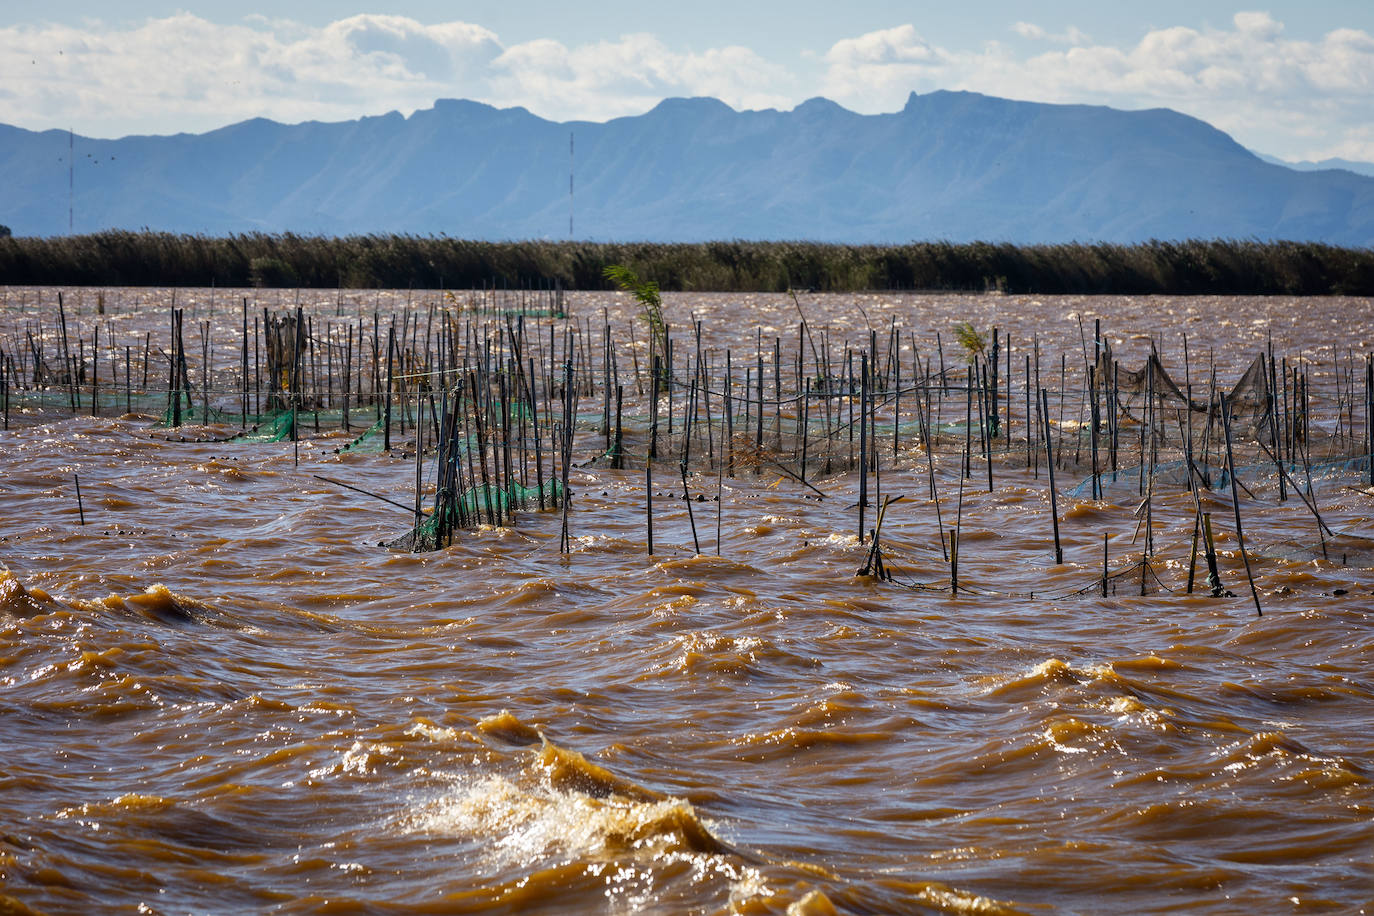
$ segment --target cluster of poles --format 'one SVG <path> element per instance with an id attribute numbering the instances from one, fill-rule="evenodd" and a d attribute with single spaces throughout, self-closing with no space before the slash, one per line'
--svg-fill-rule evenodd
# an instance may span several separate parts
<path id="1" fill-rule="evenodd" d="M 219 421 L 245 430 L 269 417 L 290 417 L 285 435 L 360 428 L 415 460 L 412 549 L 439 549 L 475 525 L 514 525 L 519 510 L 562 511 L 561 549 L 568 550 L 569 473 L 575 464 L 644 471 L 646 551 L 654 553 L 654 473 L 667 471 L 681 486 L 697 552 L 701 547 L 692 510 L 692 476 L 779 475 L 821 499 L 820 479 L 841 473 L 857 486 L 855 536 L 871 546 L 867 573 L 886 576 L 880 545 L 884 476 L 899 471 L 924 478 L 955 593 L 965 488 L 994 488 L 998 466 L 1046 473 L 1056 563 L 1063 562 L 1057 471 L 1087 472 L 1093 499 L 1133 476 L 1143 504 L 1146 560 L 1153 549 L 1150 516 L 1162 465 L 1177 465 L 1196 506 L 1192 557 L 1205 556 L 1210 588 L 1220 591 L 1210 519 L 1200 494 L 1224 483 L 1231 491 L 1237 537 L 1243 541 L 1235 452 L 1273 468 L 1281 502 L 1295 495 L 1310 508 L 1324 543 L 1327 533 L 1311 487 L 1312 465 L 1335 458 L 1364 458 L 1374 487 L 1370 419 L 1374 414 L 1374 359 L 1338 356 L 1326 391 L 1317 391 L 1307 362 L 1263 352 L 1233 385 L 1222 384 L 1210 362 L 1199 385 L 1185 337 L 1182 385 L 1172 380 L 1153 350 L 1142 370 L 1130 370 L 1116 359 L 1099 323 L 1080 330 L 1082 354 L 1049 360 L 1035 337 L 1017 347 L 996 327 L 986 337 L 967 325 L 924 343 L 894 320 L 843 340 L 828 327 L 813 328 L 795 295 L 796 331 L 766 337 L 760 328 L 721 347 L 697 319 L 682 330 L 600 315 L 567 315 L 562 289 L 507 290 L 494 287 L 478 291 L 412 294 L 386 312 L 378 302 L 269 306 L 224 296 L 195 322 L 191 341 L 174 294 L 162 331 L 142 326 L 121 342 L 102 304 L 82 332 L 59 291 L 49 308 L 23 307 L 0 341 L 0 376 L 7 429 L 12 402 L 80 413 L 158 405 L 168 426 Z M 938 468 L 958 460 L 954 519 L 945 521 Z"/>
<path id="2" fill-rule="evenodd" d="M 169 426 L 227 420 L 244 428 L 263 418 L 290 412 L 302 415 L 316 433 L 333 424 L 348 432 L 361 422 L 365 429 L 385 419 L 388 437 L 395 423 L 403 437 L 417 421 L 417 400 L 433 357 L 437 301 L 422 309 L 407 300 L 387 314 L 378 304 L 368 314 L 360 301 L 352 320 L 345 320 L 342 295 L 331 311 L 282 308 L 279 295 L 276 308 L 220 295 L 218 323 L 214 296 L 201 304 L 188 349 L 184 306 L 177 306 L 178 290 L 172 290 L 165 335 L 141 321 L 139 330 L 119 339 L 115 314 L 106 312 L 104 291 L 99 294 L 93 319 L 84 333 L 69 316 L 63 291 L 54 291 L 46 302 L 42 290 L 26 290 L 35 301 L 6 289 L 0 319 L 9 311 L 22 316 L 0 340 L 0 389 L 8 428 L 11 407 L 67 408 L 71 414 L 163 413 Z M 493 288 L 444 294 L 440 302 L 473 314 L 563 314 L 565 291 Z M 228 326 L 227 314 L 241 319 Z"/>

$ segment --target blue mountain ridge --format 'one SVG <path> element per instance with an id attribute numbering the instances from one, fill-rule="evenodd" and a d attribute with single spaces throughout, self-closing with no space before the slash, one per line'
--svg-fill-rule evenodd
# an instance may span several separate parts
<path id="1" fill-rule="evenodd" d="M 1279 158 L 1259 153 L 1255 154 L 1264 161 L 1285 166 L 1298 171 L 1311 171 L 1340 169 L 1366 176 L 1374 177 L 1374 162 L 1364 162 L 1339 158 L 1330 158 L 1319 161 L 1286 161 Z"/>
<path id="2" fill-rule="evenodd" d="M 68 174 L 68 133 L 0 126 L 0 220 L 18 235 L 57 236 L 68 232 L 70 179 L 73 230 L 138 229 L 211 234 L 259 231 L 311 234 L 402 233 L 494 240 L 569 237 L 569 135 L 575 136 L 574 228 L 578 239 L 668 241 L 772 239 L 894 243 L 932 239 L 1039 243 L 1197 238 L 1292 239 L 1363 247 L 1374 245 L 1374 178 L 1343 170 L 1301 171 L 1261 159 L 1203 121 L 1165 109 L 1126 111 L 1097 106 L 1029 103 L 962 91 L 912 95 L 898 112 L 863 116 L 819 97 L 789 110 L 736 111 L 716 99 L 667 99 L 642 115 L 599 122 L 552 122 L 520 108 L 501 109 L 468 100 L 442 100 L 405 118 L 397 112 L 345 122 L 284 124 L 257 118 L 201 134 L 75 140 L 74 171 Z"/>

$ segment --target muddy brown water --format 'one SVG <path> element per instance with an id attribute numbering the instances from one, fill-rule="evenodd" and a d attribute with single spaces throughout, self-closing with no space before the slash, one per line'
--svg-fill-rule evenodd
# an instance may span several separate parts
<path id="1" fill-rule="evenodd" d="M 1335 424 L 1338 367 L 1355 366 L 1349 421 L 1363 430 L 1362 367 L 1374 328 L 1368 299 L 1099 298 L 873 294 L 800 297 L 810 326 L 862 346 L 896 322 L 927 356 L 939 331 L 952 364 L 954 321 L 1013 335 L 1013 445 L 995 452 L 992 492 L 977 454 L 959 500 L 958 440 L 933 463 L 942 515 L 937 522 L 924 450 L 915 440 L 884 445 L 876 487 L 892 496 L 881 538 L 892 581 L 856 576 L 870 549 L 857 538 L 857 473 L 814 471 L 810 488 L 777 471 L 692 472 L 690 520 L 672 461 L 655 477 L 655 556 L 646 555 L 644 465 L 571 469 L 570 552 L 559 554 L 559 513 L 519 512 L 514 526 L 463 531 L 448 549 L 420 555 L 377 546 L 409 530 L 409 512 L 317 479 L 321 474 L 410 505 L 416 477 L 413 455 L 335 450 L 359 433 L 307 430 L 302 442 L 217 442 L 222 426 L 160 427 L 152 414 L 15 407 L 0 450 L 0 765 L 0 891 L 19 912 L 620 913 L 1366 912 L 1374 900 L 1374 494 L 1362 469 L 1316 474 L 1311 492 L 1331 533 L 1325 559 L 1312 513 L 1259 470 L 1242 473 L 1244 530 L 1263 616 L 1257 615 L 1235 539 L 1229 488 L 1208 492 L 1227 596 L 1185 592 L 1195 505 L 1186 489 L 1160 486 L 1150 505 L 1154 552 L 1142 595 L 1139 481 L 1111 486 L 1099 501 L 1069 492 L 1084 479 L 1082 463 L 1058 472 L 1063 564 L 1054 562 L 1046 468 L 1018 446 L 1025 348 L 1038 335 L 1044 386 L 1057 395 L 1061 352 L 1076 390 L 1096 317 L 1124 363 L 1143 362 L 1152 340 L 1177 376 L 1186 332 L 1197 380 L 1209 352 L 1220 379 L 1232 379 L 1265 346 L 1311 369 L 1315 423 Z M 705 349 L 754 355 L 758 335 L 796 343 L 798 307 L 788 296 L 682 295 L 665 302 L 675 336 L 701 321 Z M 97 321 L 121 348 L 150 330 L 165 347 L 170 290 L 107 291 L 105 316 L 95 316 L 94 292 L 66 291 L 67 318 L 87 336 Z M 235 366 L 240 295 L 294 305 L 294 295 L 217 291 L 177 291 L 191 321 L 212 321 L 224 365 Z M 38 322 L 52 341 L 54 291 L 7 290 L 0 329 L 7 350 Z M 571 294 L 570 311 L 629 340 L 636 310 L 624 295 Z M 322 316 L 403 306 L 406 293 L 301 293 Z M 951 596 L 941 537 L 959 512 L 961 594 Z M 584 424 L 573 449 L 579 463 L 600 451 L 599 431 Z M 1104 533 L 1113 578 L 1100 590 Z"/>

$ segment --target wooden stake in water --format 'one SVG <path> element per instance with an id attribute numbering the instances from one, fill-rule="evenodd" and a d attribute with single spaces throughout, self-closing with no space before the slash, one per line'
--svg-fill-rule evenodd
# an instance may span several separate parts
<path id="1" fill-rule="evenodd" d="M 562 459 L 562 482 L 563 486 L 560 537 L 560 553 L 570 553 L 569 521 L 569 511 L 571 499 L 569 484 L 573 436 L 574 407 L 573 370 L 571 357 L 565 363 L 564 391 L 565 395 Z"/>
<path id="2" fill-rule="evenodd" d="M 648 556 L 654 556 L 653 525 L 653 495 L 652 472 L 652 461 L 648 460 L 645 467 L 646 491 L 646 543 Z"/>
<path id="3" fill-rule="evenodd" d="M 1219 576 L 1219 571 L 1215 546 L 1211 523 L 1211 513 L 1204 512 L 1201 516 L 1201 524 L 1204 543 L 1204 551 L 1208 572 L 1207 581 L 1212 597 L 1220 597 L 1226 593 Z"/>
<path id="4" fill-rule="evenodd" d="M 243 296 L 241 312 L 241 341 L 240 364 L 242 390 L 241 395 L 241 429 L 246 429 L 246 419 L 249 412 L 249 384 L 248 361 L 248 330 L 247 315 L 248 303 L 247 298 Z"/>
<path id="5" fill-rule="evenodd" d="M 296 320 L 293 337 L 293 362 L 291 371 L 292 393 L 291 435 L 293 444 L 293 465 L 298 467 L 299 459 L 299 438 L 297 424 L 301 398 L 300 360 L 301 348 L 302 323 L 301 319 L 302 311 L 298 306 L 296 314 Z"/>
<path id="6" fill-rule="evenodd" d="M 950 532 L 949 552 L 950 572 L 950 587 L 951 595 L 957 595 L 958 589 L 958 539 L 959 531 L 957 527 Z M 962 490 L 962 478 L 960 485 Z"/>
<path id="7" fill-rule="evenodd" d="M 1190 542 L 1190 552 L 1185 593 L 1192 594 L 1194 590 L 1196 566 L 1198 551 L 1199 534 L 1201 525 L 1201 513 L 1196 512 Z"/>
<path id="8" fill-rule="evenodd" d="M 941 546 L 943 559 L 949 563 L 950 557 L 944 536 L 941 508 L 933 465 L 934 441 L 931 430 L 931 393 L 929 365 L 927 360 L 927 370 L 925 375 L 927 382 L 924 392 L 924 404 L 920 411 L 920 421 L 925 448 L 930 499 L 934 505 L 937 527 L 937 534 Z M 917 394 L 918 405 L 922 400 L 922 396 Z"/>
<path id="9" fill-rule="evenodd" d="M 60 325 L 61 329 L 63 367 L 67 374 L 67 378 L 69 397 L 72 412 L 75 416 L 78 406 L 76 390 L 77 379 L 69 346 L 68 328 L 66 319 L 62 292 L 58 291 L 58 297 Z"/>
<path id="10" fill-rule="evenodd" d="M 1038 424 L 1032 421 L 1032 411 L 1031 404 L 1032 390 L 1031 353 L 1026 353 L 1024 358 L 1025 366 L 1025 381 L 1023 387 L 1025 397 L 1026 441 L 1026 460 L 1025 467 L 1031 470 L 1034 459 L 1034 430 Z M 1038 479 L 1038 463 L 1036 463 L 1034 473 Z"/>
<path id="11" fill-rule="evenodd" d="M 181 424 L 180 391 L 180 375 L 178 367 L 180 321 L 181 313 L 173 307 L 171 311 L 171 334 L 169 346 L 171 352 L 169 358 L 169 394 L 171 413 L 171 425 L 178 428 Z"/>
<path id="12" fill-rule="evenodd" d="M 1063 555 L 1060 537 L 1057 508 L 1057 498 L 1054 469 L 1054 458 L 1052 441 L 1050 436 L 1048 406 L 1048 393 L 1043 387 L 1040 391 L 1042 422 L 1046 449 L 1047 467 L 1049 481 L 1055 552 L 1055 561 L 1057 565 L 1063 563 Z"/>
<path id="13" fill-rule="evenodd" d="M 955 526 L 951 533 L 949 557 L 950 563 L 951 594 L 957 594 L 958 588 L 958 545 L 962 524 L 962 507 L 964 487 L 964 478 L 961 474 L 959 481 L 959 486 L 956 505 L 956 517 Z M 964 459 L 966 463 L 968 459 L 969 442 L 966 437 L 964 452 Z"/>
<path id="14" fill-rule="evenodd" d="M 385 417 L 383 450 L 389 452 L 391 445 L 392 388 L 393 356 L 396 344 L 394 320 L 388 335 L 386 362 L 386 381 L 384 413 Z"/>
<path id="15" fill-rule="evenodd" d="M 996 416 L 985 412 L 985 403 L 988 399 L 988 391 L 995 391 L 995 386 L 990 387 L 986 370 L 979 369 L 980 383 L 978 387 L 978 407 L 980 434 L 980 444 L 985 458 L 989 493 L 993 492 L 994 488 L 992 460 L 992 438 L 995 433 Z"/>
<path id="16" fill-rule="evenodd" d="M 966 397 L 965 428 L 965 441 L 961 474 L 964 479 L 971 478 L 971 438 L 973 407 L 973 382 L 974 370 L 973 363 L 970 363 L 966 377 L 965 391 Z"/>
<path id="17" fill-rule="evenodd" d="M 867 416 L 869 393 L 869 371 L 868 356 L 865 352 L 861 355 L 860 386 L 860 471 L 858 505 L 858 535 L 859 543 L 864 543 L 865 535 L 865 510 L 867 506 L 867 485 L 868 471 L 867 448 Z"/>
<path id="18" fill-rule="evenodd" d="M 211 361 L 210 338 L 210 322 L 207 320 L 202 323 L 200 328 L 201 336 L 202 364 L 201 378 L 202 384 L 202 422 L 207 425 L 209 421 L 208 413 L 210 406 L 209 366 Z"/>
<path id="19" fill-rule="evenodd" d="M 1220 398 L 1227 457 L 1227 465 L 1231 487 L 1238 548 L 1243 559 L 1247 577 L 1258 616 L 1262 616 L 1262 611 L 1248 556 L 1245 550 L 1238 496 L 1232 442 L 1230 404 L 1226 395 L 1222 394 Z"/>
<path id="20" fill-rule="evenodd" d="M 701 553 L 687 477 L 690 453 L 690 445 L 695 407 L 697 384 L 694 376 L 691 384 L 686 413 L 684 420 L 683 439 L 683 449 L 680 461 L 680 472 L 683 489 L 683 496 L 687 509 L 694 545 L 694 553 L 698 555 Z"/>
<path id="21" fill-rule="evenodd" d="M 722 556 L 722 524 L 724 463 L 717 463 L 716 523 L 716 553 L 718 557 Z"/>
<path id="22" fill-rule="evenodd" d="M 811 380 L 808 376 L 805 382 L 801 413 L 801 452 L 799 474 L 802 483 L 805 484 L 807 467 L 809 438 L 809 404 L 811 392 Z"/>
<path id="23" fill-rule="evenodd" d="M 623 385 L 615 385 L 615 418 L 614 435 L 612 447 L 612 459 L 611 466 L 615 469 L 623 469 L 624 465 L 623 454 L 623 438 L 622 415 Z"/>
<path id="24" fill-rule="evenodd" d="M 417 422 L 415 428 L 415 480 L 414 503 L 414 530 L 418 533 L 422 519 L 423 471 L 423 462 L 422 458 L 424 451 L 423 438 L 424 424 Z"/>
<path id="25" fill-rule="evenodd" d="M 93 335 L 91 412 L 91 416 L 98 416 L 99 410 L 98 404 L 99 392 L 99 325 L 97 324 L 94 329 Z"/>
<path id="26" fill-rule="evenodd" d="M 84 508 L 81 493 L 79 482 L 79 475 L 74 474 L 74 480 L 79 512 L 80 522 L 81 526 L 85 526 Z"/>
<path id="27" fill-rule="evenodd" d="M 1090 408 L 1090 440 L 1092 484 L 1091 488 L 1093 500 L 1102 500 L 1101 479 L 1101 473 L 1099 459 L 1099 440 L 1100 408 L 1098 392 L 1097 366 L 1089 366 L 1088 371 L 1088 385 L 1091 393 Z"/>
<path id="28" fill-rule="evenodd" d="M 732 388 L 732 368 L 731 351 L 727 348 L 725 356 L 726 360 L 724 380 L 725 443 L 726 453 L 725 460 L 727 464 L 729 476 L 733 479 L 735 475 L 734 448 L 734 410 Z"/>
<path id="29" fill-rule="evenodd" d="M 986 369 L 985 381 L 987 409 L 986 435 L 989 440 L 997 436 L 1000 430 L 999 395 L 999 360 L 1000 350 L 999 329 L 994 326 L 992 330 L 992 342 Z M 986 448 L 990 459 L 991 443 Z"/>
<path id="30" fill-rule="evenodd" d="M 1369 486 L 1374 487 L 1374 355 L 1367 355 L 1365 369 L 1365 388 L 1366 450 L 1368 480 Z"/>
<path id="31" fill-rule="evenodd" d="M 1101 594 L 1103 598 L 1107 597 L 1108 591 L 1109 569 L 1109 552 L 1108 535 L 1105 531 L 1103 534 L 1103 560 L 1101 584 Z"/>
<path id="32" fill-rule="evenodd" d="M 657 459 L 658 449 L 658 407 L 660 392 L 660 382 L 663 375 L 660 356 L 656 354 L 652 357 L 651 398 L 649 407 L 650 411 L 650 435 L 648 461 L 651 462 Z"/>
<path id="33" fill-rule="evenodd" d="M 875 578 L 881 581 L 887 581 L 893 578 L 891 573 L 887 569 L 881 551 L 880 543 L 881 531 L 888 507 L 893 503 L 902 499 L 902 495 L 890 496 L 882 498 L 875 527 L 870 533 L 870 546 L 864 567 L 859 570 L 856 575 Z"/>

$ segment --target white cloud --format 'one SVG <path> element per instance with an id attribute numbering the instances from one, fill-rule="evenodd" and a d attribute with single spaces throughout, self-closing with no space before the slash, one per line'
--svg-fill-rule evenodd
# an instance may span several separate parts
<path id="1" fill-rule="evenodd" d="M 896 111 L 912 90 L 965 89 L 1035 101 L 1099 103 L 1128 108 L 1168 106 L 1202 118 L 1230 132 L 1246 145 L 1292 158 L 1374 158 L 1368 112 L 1374 109 L 1374 36 L 1348 27 L 1308 40 L 1291 38 L 1269 12 L 1240 12 L 1221 28 L 1168 27 L 1148 31 L 1132 44 L 1097 43 L 1072 25 L 1049 30 L 1031 21 L 1002 26 L 1017 38 L 969 47 L 945 47 L 910 23 L 840 39 L 824 53 L 769 60 L 743 44 L 684 50 L 662 36 L 638 32 L 575 45 L 545 38 L 507 45 L 479 23 L 425 23 L 401 16 L 363 14 L 318 27 L 256 15 L 226 26 L 186 13 L 119 27 L 100 24 L 0 27 L 0 121 L 32 128 L 68 127 L 96 136 L 207 129 L 258 115 L 285 121 L 345 119 L 397 109 L 407 113 L 440 97 L 464 97 L 501 105 L 521 105 L 549 118 L 598 120 L 645 111 L 666 96 L 711 95 L 737 108 L 788 107 L 818 93 L 863 112 Z"/>
<path id="2" fill-rule="evenodd" d="M 203 129 L 258 115 L 284 120 L 352 118 L 364 113 L 429 106 L 437 95 L 463 94 L 465 89 L 480 89 L 490 63 L 502 52 L 494 34 L 478 26 L 461 23 L 426 25 L 398 16 L 356 15 L 316 30 L 253 16 L 240 25 L 221 25 L 184 12 L 119 31 L 93 23 L 80 27 L 0 28 L 0 81 L 13 90 L 0 100 L 0 121 L 32 127 L 74 127 L 85 132 L 108 136 L 138 130 Z"/>
<path id="3" fill-rule="evenodd" d="M 844 39 L 835 43 L 825 57 L 835 67 L 849 67 L 879 65 L 899 65 L 931 62 L 936 55 L 933 48 L 916 31 L 912 25 L 908 24 L 885 30 L 871 32 L 856 38 Z"/>
<path id="4" fill-rule="evenodd" d="M 1081 45 L 1089 43 L 1091 39 L 1088 35 L 1076 27 L 1070 25 L 1063 34 L 1053 34 L 1036 24 L 1021 21 L 1012 25 L 1012 30 L 1022 37 L 1033 40 L 1072 45 Z"/>
<path id="5" fill-rule="evenodd" d="M 712 49 L 699 53 L 677 53 L 651 34 L 631 34 L 622 38 L 569 48 L 553 40 L 537 40 L 514 45 L 493 62 L 490 84 L 491 101 L 502 104 L 519 104 L 554 117 L 603 120 L 609 117 L 643 112 L 667 96 L 713 96 L 737 108 L 773 107 L 788 104 L 789 73 L 739 45 Z"/>
<path id="6" fill-rule="evenodd" d="M 1316 41 L 1285 39 L 1283 25 L 1264 12 L 1239 12 L 1226 29 L 1161 28 L 1146 33 L 1133 47 L 1093 44 L 1076 28 L 1054 36 L 1034 23 L 1018 22 L 1011 29 L 1023 39 L 1072 45 L 1018 58 L 1004 44 L 989 42 L 979 49 L 947 49 L 931 44 L 906 25 L 836 42 L 826 56 L 825 88 L 837 101 L 863 111 L 888 111 L 900 106 L 910 90 L 963 89 L 1035 101 L 1099 103 L 1128 108 L 1172 107 L 1220 126 L 1249 146 L 1295 158 L 1324 158 L 1335 154 L 1374 162 L 1374 144 L 1366 127 L 1374 102 L 1374 37 L 1357 29 L 1335 29 Z"/>
<path id="7" fill-rule="evenodd" d="M 1249 35 L 1260 40 L 1269 40 L 1276 39 L 1283 30 L 1283 25 L 1275 21 L 1269 13 L 1263 12 L 1242 11 L 1237 13 L 1233 17 L 1233 22 L 1239 32 Z"/>
<path id="8" fill-rule="evenodd" d="M 932 46 L 908 24 L 836 42 L 823 57 L 827 68 L 822 94 L 863 111 L 888 110 L 900 104 L 911 89 L 937 82 L 941 74 L 958 67 L 955 55 Z"/>
<path id="9" fill-rule="evenodd" d="M 345 119 L 394 109 L 409 112 L 442 97 L 465 97 L 502 105 L 523 105 L 547 117 L 600 119 L 647 110 L 668 95 L 712 95 L 736 107 L 790 106 L 795 81 L 786 69 L 739 45 L 688 53 L 674 51 L 652 35 L 638 34 L 569 48 L 553 40 L 535 40 L 504 48 L 494 33 L 478 25 L 461 22 L 426 24 L 402 16 L 359 14 L 316 28 L 255 15 L 236 25 L 221 25 L 181 12 L 125 29 L 107 29 L 97 22 L 78 28 L 59 26 L 0 28 L 0 121 L 37 129 L 72 126 L 84 133 L 107 137 L 138 131 L 204 130 L 257 115 L 285 121 Z"/>

